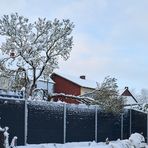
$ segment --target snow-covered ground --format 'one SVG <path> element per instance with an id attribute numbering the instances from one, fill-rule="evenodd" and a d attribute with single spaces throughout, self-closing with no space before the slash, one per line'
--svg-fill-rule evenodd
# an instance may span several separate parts
<path id="1" fill-rule="evenodd" d="M 130 139 L 123 140 L 111 141 L 112 142 L 107 141 L 106 143 L 104 142 L 97 143 L 95 142 L 75 142 L 63 144 L 42 144 L 34 145 L 36 144 L 24 146 L 19 146 L 16 148 L 148 148 L 148 145 L 144 142 L 145 140 L 143 136 L 138 133 L 135 133 L 133 134 L 128 138 Z M 107 143 L 109 144 L 106 144 Z"/>

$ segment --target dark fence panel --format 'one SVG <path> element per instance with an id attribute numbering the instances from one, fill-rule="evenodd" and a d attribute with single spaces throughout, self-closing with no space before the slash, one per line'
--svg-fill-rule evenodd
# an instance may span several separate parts
<path id="1" fill-rule="evenodd" d="M 97 140 L 98 142 L 105 141 L 107 137 L 108 138 L 110 139 L 108 140 L 115 140 L 119 138 L 120 138 L 121 134 L 121 119 L 120 115 L 115 115 L 110 113 L 108 114 L 109 113 L 104 113 L 100 111 L 98 113 L 98 126 L 97 124 L 98 128 L 97 126 L 98 132 L 98 140 Z"/>
<path id="2" fill-rule="evenodd" d="M 18 138 L 18 145 L 24 145 L 24 101 L 14 100 L 0 99 L 0 126 L 3 127 L 7 126 L 9 127 L 9 131 L 8 131 L 10 134 L 9 139 L 11 142 L 11 139 L 15 136 L 19 137 Z"/>
<path id="3" fill-rule="evenodd" d="M 83 107 L 76 105 L 67 105 L 66 116 L 66 142 L 72 142 L 87 141 L 91 141 L 95 140 L 95 108 L 91 108 L 91 107 L 86 108 L 86 105 L 84 109 Z"/>
<path id="4" fill-rule="evenodd" d="M 130 110 L 126 109 L 125 110 L 123 116 L 123 139 L 128 139 L 130 135 Z"/>
<path id="5" fill-rule="evenodd" d="M 61 104 L 54 104 L 46 102 L 37 102 L 39 103 L 33 102 L 29 102 L 28 107 L 28 138 L 27 142 L 30 144 L 37 143 L 35 144 L 42 143 L 62 143 L 63 141 L 63 105 Z"/>
<path id="6" fill-rule="evenodd" d="M 39 102 L 33 101 L 28 101 L 28 131 L 27 142 L 30 144 L 37 143 L 35 144 L 42 143 L 64 143 L 64 134 L 66 131 L 65 138 L 65 142 L 84 141 L 92 141 L 96 139 L 95 134 L 96 126 L 95 117 L 96 110 L 95 106 L 78 105 L 74 105 L 66 104 L 66 115 L 65 113 L 66 120 L 66 127 L 64 133 L 64 104 L 55 103 L 38 101 Z M 18 136 L 18 145 L 24 145 L 24 113 L 25 115 L 24 108 L 24 101 L 22 100 L 0 99 L 0 126 L 2 127 L 9 126 L 10 140 L 14 136 Z M 109 113 L 103 113 L 98 107 L 97 114 L 97 142 L 104 141 L 107 137 L 111 140 L 115 140 L 121 137 L 121 115 L 116 115 Z M 133 110 L 129 111 L 130 110 L 125 110 L 123 117 L 123 139 L 129 138 L 130 134 L 130 126 L 131 128 L 131 133 L 137 132 L 141 133 L 142 131 L 144 136 L 146 139 L 147 123 L 147 114 L 137 111 Z M 130 118 L 131 120 L 131 126 L 130 123 Z"/>
<path id="7" fill-rule="evenodd" d="M 139 111 L 132 110 L 131 114 L 132 116 L 132 126 L 131 124 L 132 129 L 132 133 L 138 132 L 136 133 L 142 133 L 146 140 L 147 138 L 147 114 L 144 113 Z"/>

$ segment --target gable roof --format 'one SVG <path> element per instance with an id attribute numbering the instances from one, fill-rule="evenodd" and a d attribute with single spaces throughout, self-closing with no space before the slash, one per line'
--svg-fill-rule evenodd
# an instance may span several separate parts
<path id="1" fill-rule="evenodd" d="M 124 103 L 127 104 L 134 104 L 139 102 L 136 100 L 136 99 L 129 90 L 128 87 L 125 87 L 124 91 L 121 93 L 121 96 L 125 97 L 126 102 Z"/>
<path id="2" fill-rule="evenodd" d="M 78 85 L 82 87 L 94 89 L 97 87 L 97 82 L 91 80 L 85 79 L 83 79 L 79 77 L 75 77 L 70 75 L 58 73 L 53 73 L 54 76 L 54 74 L 63 78 L 69 81 Z"/>

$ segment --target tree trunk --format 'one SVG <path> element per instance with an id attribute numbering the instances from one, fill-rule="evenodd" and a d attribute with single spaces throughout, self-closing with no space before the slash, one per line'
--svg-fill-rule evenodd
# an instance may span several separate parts
<path id="1" fill-rule="evenodd" d="M 36 80 L 37 82 L 36 73 L 36 68 L 33 68 L 33 77 L 32 84 L 30 88 L 29 95 L 32 96 L 33 91 L 36 87 Z"/>
<path id="2" fill-rule="evenodd" d="M 29 94 L 31 97 L 33 92 L 33 91 L 36 87 L 36 85 L 37 84 L 33 83 L 30 89 Z"/>

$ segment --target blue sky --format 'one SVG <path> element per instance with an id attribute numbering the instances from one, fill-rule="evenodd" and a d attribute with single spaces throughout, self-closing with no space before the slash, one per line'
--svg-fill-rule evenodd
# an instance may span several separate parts
<path id="1" fill-rule="evenodd" d="M 70 58 L 66 62 L 61 60 L 59 65 L 60 69 L 58 71 L 76 76 L 85 74 L 88 79 L 92 79 L 101 82 L 104 78 L 104 77 L 109 75 L 118 79 L 118 84 L 121 89 L 127 86 L 138 91 L 143 88 L 148 89 L 148 57 L 147 59 L 148 51 L 148 0 L 80 0 L 11 0 L 0 0 L 1 3 L 0 8 L 0 17 L 4 14 L 9 14 L 13 12 L 17 12 L 35 21 L 39 17 L 45 17 L 50 20 L 56 18 L 60 19 L 67 18 L 74 22 L 75 26 L 73 33 L 74 39 L 74 46 Z"/>

